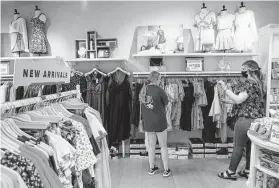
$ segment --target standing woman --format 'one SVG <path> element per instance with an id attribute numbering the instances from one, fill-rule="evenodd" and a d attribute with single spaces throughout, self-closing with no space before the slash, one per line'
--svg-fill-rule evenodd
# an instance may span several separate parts
<path id="1" fill-rule="evenodd" d="M 159 72 L 152 71 L 149 76 L 147 82 L 143 87 L 141 91 L 139 96 L 141 104 L 143 119 L 143 130 L 147 133 L 149 149 L 148 153 L 149 159 L 149 167 L 150 165 L 149 175 L 153 175 L 160 169 L 154 164 L 155 160 L 155 150 L 157 138 L 158 137 L 159 144 L 161 148 L 161 152 L 164 168 L 163 176 L 166 177 L 170 176 L 171 172 L 168 166 L 168 161 L 167 138 L 167 131 L 168 125 L 167 127 L 166 111 L 165 109 L 168 103 L 168 97 L 165 92 L 159 85 L 161 81 L 161 77 Z"/>
<path id="2" fill-rule="evenodd" d="M 234 147 L 230 164 L 229 169 L 224 172 L 218 174 L 219 177 L 224 179 L 237 180 L 236 171 L 238 166 L 241 160 L 243 152 L 244 147 L 246 146 L 247 154 L 250 154 L 246 158 L 246 167 L 244 171 L 238 173 L 238 175 L 244 177 L 248 178 L 250 165 L 250 158 L 251 142 L 248 137 L 247 133 L 250 127 L 251 122 L 257 118 L 262 118 L 264 115 L 264 107 L 263 103 L 264 93 L 264 88 L 260 68 L 256 61 L 248 60 L 242 64 L 242 75 L 247 79 L 242 83 L 236 87 L 235 93 L 228 89 L 227 85 L 222 81 L 219 81 L 219 83 L 222 87 L 231 100 L 224 101 L 222 102 L 228 103 L 235 104 L 232 111 L 233 115 L 236 115 L 238 118 L 235 125 L 234 132 Z"/>

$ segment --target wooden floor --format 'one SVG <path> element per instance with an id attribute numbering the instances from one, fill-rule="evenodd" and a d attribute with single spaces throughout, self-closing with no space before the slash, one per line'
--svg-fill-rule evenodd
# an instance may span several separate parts
<path id="1" fill-rule="evenodd" d="M 237 181 L 223 180 L 217 177 L 217 173 L 227 169 L 228 167 L 229 160 L 205 159 L 175 160 L 170 160 L 169 165 L 172 171 L 172 176 L 168 178 L 163 178 L 162 175 L 163 167 L 161 161 L 159 158 L 156 162 L 160 169 L 154 176 L 148 176 L 148 159 L 134 159 L 124 158 L 122 159 L 117 159 L 111 160 L 110 166 L 111 170 L 112 182 L 112 188 L 246 188 L 246 180 L 239 178 Z"/>

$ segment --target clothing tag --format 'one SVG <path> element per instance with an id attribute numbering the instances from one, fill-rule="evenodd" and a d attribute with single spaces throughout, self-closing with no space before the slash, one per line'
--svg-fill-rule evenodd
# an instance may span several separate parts
<path id="1" fill-rule="evenodd" d="M 98 79 L 97 77 L 96 82 L 98 85 Z"/>

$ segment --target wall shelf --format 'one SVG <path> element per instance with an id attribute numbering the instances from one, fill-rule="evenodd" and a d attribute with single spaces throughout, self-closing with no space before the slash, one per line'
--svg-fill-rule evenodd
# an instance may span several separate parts
<path id="1" fill-rule="evenodd" d="M 184 76 L 182 75 L 188 76 L 186 75 L 192 76 L 196 76 L 194 75 L 201 76 L 207 76 L 205 75 L 212 76 L 241 76 L 241 73 L 238 71 L 207 71 L 203 71 L 201 72 L 160 72 L 160 73 L 163 77 L 164 75 L 171 76 Z M 150 72 L 133 72 L 133 75 L 137 77 L 138 76 L 145 76 L 149 75 Z"/>
<path id="2" fill-rule="evenodd" d="M 242 57 L 253 56 L 257 56 L 260 54 L 254 53 L 175 53 L 173 54 L 134 54 L 131 56 L 136 57 Z"/>
<path id="3" fill-rule="evenodd" d="M 127 59 L 123 58 L 96 58 L 92 59 L 80 58 L 75 58 L 77 59 L 64 60 L 67 62 L 90 62 L 101 61 L 105 62 L 103 61 L 127 61 Z"/>
<path id="4" fill-rule="evenodd" d="M 37 56 L 35 57 L 0 57 L 0 60 L 3 61 L 7 61 L 22 60 L 35 60 L 39 59 L 37 60 L 44 59 L 62 59 L 61 57 L 57 56 Z"/>

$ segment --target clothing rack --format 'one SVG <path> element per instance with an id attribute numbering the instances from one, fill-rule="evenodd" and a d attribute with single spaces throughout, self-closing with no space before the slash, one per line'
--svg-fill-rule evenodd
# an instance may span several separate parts
<path id="1" fill-rule="evenodd" d="M 1 81 L 13 81 L 14 75 L 1 75 Z"/>
<path id="2" fill-rule="evenodd" d="M 50 100 L 60 99 L 61 98 L 70 96 L 77 95 L 77 99 L 78 98 L 80 94 L 80 90 L 71 90 L 73 91 L 68 91 L 60 93 L 48 95 L 43 96 L 39 97 L 30 98 L 19 100 L 12 102 L 7 102 L 3 104 L 2 105 L 1 110 L 1 114 L 7 112 L 5 111 L 10 110 L 21 107 L 36 104 L 42 102 L 46 102 Z"/>
<path id="3" fill-rule="evenodd" d="M 204 71 L 200 72 L 160 72 L 161 76 L 164 77 L 232 77 L 241 76 L 241 73 L 238 71 Z M 146 77 L 148 76 L 150 72 L 133 72 L 133 76 L 136 77 Z"/>

